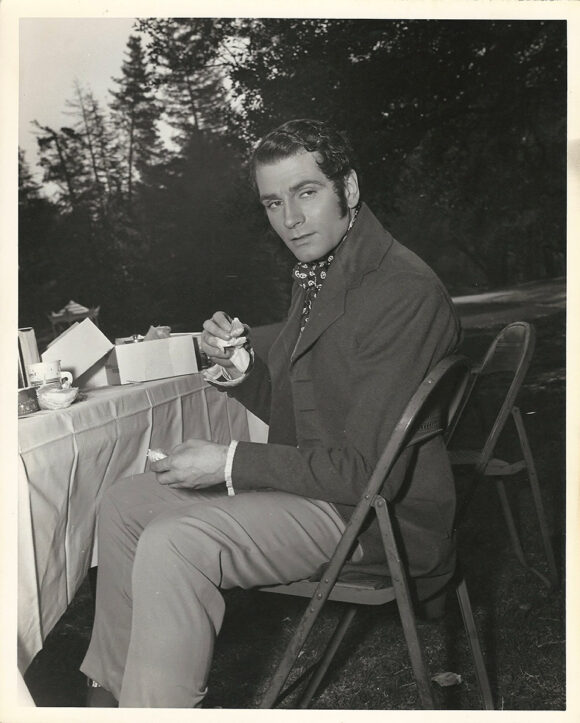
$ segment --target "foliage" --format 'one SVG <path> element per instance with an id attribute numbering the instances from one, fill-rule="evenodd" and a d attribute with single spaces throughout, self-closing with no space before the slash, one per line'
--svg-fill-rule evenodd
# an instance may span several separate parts
<path id="1" fill-rule="evenodd" d="M 260 136 L 274 124 L 289 117 L 310 116 L 331 120 L 346 130 L 356 143 L 363 175 L 363 196 L 400 238 L 437 267 L 443 254 L 460 259 L 454 273 L 491 286 L 504 283 L 518 275 L 525 280 L 543 275 L 544 245 L 555 254 L 564 251 L 565 105 L 565 27 L 563 23 L 490 21 L 248 20 L 241 30 L 249 40 L 249 57 L 244 68 L 231 70 L 251 135 Z"/>
<path id="2" fill-rule="evenodd" d="M 101 303 L 104 326 L 110 334 L 140 332 L 150 323 L 170 323 L 179 328 L 197 328 L 210 312 L 221 307 L 256 324 L 280 320 L 288 303 L 290 255 L 271 235 L 246 186 L 244 165 L 254 141 L 277 124 L 292 117 L 328 118 L 351 136 L 357 149 L 363 197 L 394 235 L 426 259 L 455 293 L 563 273 L 565 245 L 566 24 L 559 21 L 464 21 L 238 18 L 154 18 L 137 21 L 107 108 L 101 108 L 90 91 L 76 84 L 69 108 L 73 122 L 57 130 L 37 123 L 40 161 L 51 200 L 38 189 L 52 221 L 40 232 L 38 199 L 21 197 L 21 296 L 30 299 L 21 306 L 21 324 L 30 323 L 31 304 L 44 311 L 77 295 L 80 303 Z M 59 268 L 31 260 L 34 248 L 47 245 L 58 227 Z"/>
<path id="3" fill-rule="evenodd" d="M 18 159 L 19 167 L 19 212 L 18 216 L 20 240 L 19 253 L 19 306 L 20 320 L 25 319 L 27 324 L 38 325 L 41 320 L 45 322 L 36 312 L 37 306 L 42 305 L 45 299 L 50 297 L 53 286 L 51 278 L 53 258 L 57 254 L 54 231 L 57 219 L 57 210 L 51 202 L 41 197 L 39 186 L 34 182 L 23 152 L 19 151 Z M 21 321 L 20 326 L 26 325 Z"/>
<path id="4" fill-rule="evenodd" d="M 229 61 L 234 57 L 227 47 L 227 40 L 231 37 L 232 21 L 227 19 L 162 19 L 141 19 L 136 27 L 148 37 L 148 56 L 154 70 L 154 83 L 164 98 L 165 115 L 170 125 L 178 131 L 175 140 L 186 144 L 189 137 L 194 131 L 207 130 L 215 132 L 227 132 L 226 118 L 228 114 L 225 79 Z M 222 53 L 227 53 L 228 60 L 222 59 Z"/>
<path id="5" fill-rule="evenodd" d="M 116 133 L 119 150 L 119 163 L 123 187 L 128 206 L 132 208 L 134 197 L 134 187 L 139 178 L 140 172 L 144 172 L 157 161 L 162 154 L 162 149 L 157 124 L 161 114 L 160 105 L 154 96 L 151 73 L 147 67 L 141 40 L 138 36 L 131 35 L 128 42 L 129 59 L 123 63 L 121 77 L 114 80 L 119 89 L 111 91 L 113 99 L 110 105 L 112 113 L 112 127 Z"/>

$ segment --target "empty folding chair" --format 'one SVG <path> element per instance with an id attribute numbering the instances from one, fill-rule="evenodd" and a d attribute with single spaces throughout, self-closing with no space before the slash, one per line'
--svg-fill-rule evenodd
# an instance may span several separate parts
<path id="1" fill-rule="evenodd" d="M 260 589 L 265 591 L 311 598 L 261 703 L 262 708 L 274 708 L 290 672 L 326 600 L 350 603 L 338 624 L 306 688 L 298 707 L 306 709 L 321 682 L 348 627 L 360 605 L 380 605 L 395 600 L 397 605 L 422 707 L 428 709 L 435 708 L 432 688 L 416 626 L 405 566 L 394 535 L 389 506 L 398 490 L 390 490 L 387 500 L 384 484 L 402 451 L 411 445 L 418 444 L 444 432 L 459 406 L 469 379 L 469 364 L 465 358 L 454 356 L 441 361 L 422 383 L 408 404 L 382 454 L 340 541 L 326 568 L 317 582 L 307 580 Z M 387 562 L 386 566 L 378 566 L 382 574 L 356 574 L 356 564 L 345 564 L 366 519 L 373 510 L 377 517 Z M 454 581 L 485 709 L 493 709 L 492 696 L 464 579 L 459 574 Z"/>
<path id="2" fill-rule="evenodd" d="M 532 325 L 526 322 L 518 321 L 505 326 L 493 340 L 481 364 L 473 370 L 470 390 L 464 397 L 463 406 L 448 433 L 450 456 L 453 467 L 466 468 L 470 476 L 469 485 L 458 512 L 460 518 L 478 484 L 487 479 L 494 480 L 515 553 L 521 564 L 534 573 L 548 586 L 558 584 L 558 573 L 545 515 L 536 468 L 520 410 L 516 405 L 517 396 L 533 356 L 535 344 L 535 331 Z M 528 564 L 507 497 L 504 480 L 521 472 L 526 472 L 530 484 L 539 526 L 549 570 L 550 580 L 539 571 Z M 506 461 L 497 456 L 498 443 L 510 418 L 514 423 L 520 450 L 515 461 Z M 477 437 L 479 431 L 480 441 L 478 448 L 455 448 L 461 445 L 456 436 Z"/>

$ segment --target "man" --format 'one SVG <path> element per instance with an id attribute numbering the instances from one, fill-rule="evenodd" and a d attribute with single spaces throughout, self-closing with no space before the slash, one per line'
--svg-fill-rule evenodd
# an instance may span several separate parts
<path id="1" fill-rule="evenodd" d="M 253 181 L 272 227 L 296 257 L 295 280 L 288 320 L 269 352 L 268 363 L 239 349 L 239 328 L 221 311 L 204 323 L 201 346 L 214 363 L 212 383 L 230 393 L 270 425 L 268 443 L 234 442 L 227 446 L 191 439 L 175 447 L 168 457 L 151 465 L 153 472 L 117 482 L 104 497 L 99 518 L 99 573 L 94 631 L 82 669 L 94 683 L 93 693 L 111 692 L 122 706 L 195 707 L 205 695 L 214 642 L 224 615 L 224 602 L 219 589 L 284 583 L 311 576 L 328 560 L 383 448 L 412 393 L 433 366 L 456 347 L 460 329 L 448 295 L 431 269 L 387 233 L 366 205 L 362 204 L 350 148 L 343 136 L 324 123 L 307 120 L 290 121 L 264 138 L 253 155 Z M 390 479 L 403 487 L 394 512 L 418 597 L 426 598 L 440 591 L 455 567 L 452 531 L 454 504 L 453 483 L 442 440 L 436 438 L 406 453 Z M 375 522 L 371 521 L 351 559 L 362 564 L 384 560 Z"/>

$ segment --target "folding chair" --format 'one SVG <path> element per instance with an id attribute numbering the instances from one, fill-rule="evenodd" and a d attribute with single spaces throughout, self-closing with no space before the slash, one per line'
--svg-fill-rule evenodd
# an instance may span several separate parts
<path id="1" fill-rule="evenodd" d="M 549 587 L 558 585 L 558 574 L 545 516 L 535 464 L 520 410 L 515 404 L 518 393 L 528 370 L 535 349 L 535 330 L 529 323 L 520 321 L 507 325 L 493 340 L 480 366 L 473 369 L 470 388 L 464 398 L 462 406 L 448 432 L 450 457 L 454 468 L 467 467 L 470 472 L 469 488 L 460 504 L 457 517 L 459 521 L 478 484 L 487 478 L 494 479 L 515 554 L 523 566 L 535 574 Z M 513 476 L 525 470 L 528 475 L 551 580 L 527 563 L 508 500 L 504 483 L 504 478 Z M 510 417 L 514 422 L 523 458 L 508 462 L 496 456 L 496 447 Z M 456 449 L 455 434 L 465 432 L 472 436 L 477 432 L 476 426 L 480 426 L 484 443 L 480 449 Z M 465 420 L 471 413 L 471 419 Z"/>
<path id="2" fill-rule="evenodd" d="M 379 605 L 396 600 L 422 707 L 428 709 L 435 708 L 433 694 L 416 625 L 404 562 L 399 552 L 391 521 L 388 503 L 396 496 L 397 490 L 389 490 L 387 499 L 384 484 L 401 453 L 408 446 L 419 443 L 443 433 L 458 408 L 469 379 L 469 363 L 464 357 L 452 356 L 441 361 L 422 383 L 409 402 L 384 450 L 338 545 L 319 581 L 304 580 L 289 584 L 259 588 L 263 591 L 311 598 L 309 603 L 261 702 L 260 708 L 274 708 L 290 672 L 326 600 L 350 603 L 338 624 L 299 702 L 298 708 L 308 707 L 334 656 L 359 605 Z M 356 570 L 356 564 L 344 566 L 371 509 L 376 513 L 387 560 L 380 575 L 355 576 L 363 579 L 353 581 L 347 573 Z M 456 590 L 485 708 L 493 709 L 492 697 L 465 582 L 461 576 L 456 581 Z"/>

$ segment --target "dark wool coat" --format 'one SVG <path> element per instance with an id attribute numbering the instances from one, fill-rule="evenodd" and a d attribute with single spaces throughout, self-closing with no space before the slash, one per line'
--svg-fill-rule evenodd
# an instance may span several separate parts
<path id="1" fill-rule="evenodd" d="M 258 357 L 246 381 L 227 391 L 269 425 L 268 444 L 240 442 L 235 453 L 232 474 L 235 490 L 272 488 L 333 503 L 347 521 L 389 437 L 412 394 L 429 371 L 456 347 L 460 334 L 459 323 L 448 294 L 432 270 L 413 253 L 393 239 L 364 203 L 352 230 L 336 254 L 305 329 L 297 343 L 304 290 L 295 283 L 287 322 L 270 350 L 267 365 Z M 441 437 L 406 451 L 386 484 L 401 488 L 394 506 L 395 520 L 412 576 L 423 579 L 422 597 L 441 586 L 453 571 L 455 550 L 452 531 L 455 506 L 454 481 Z M 375 519 L 361 537 L 365 564 L 384 560 Z"/>

